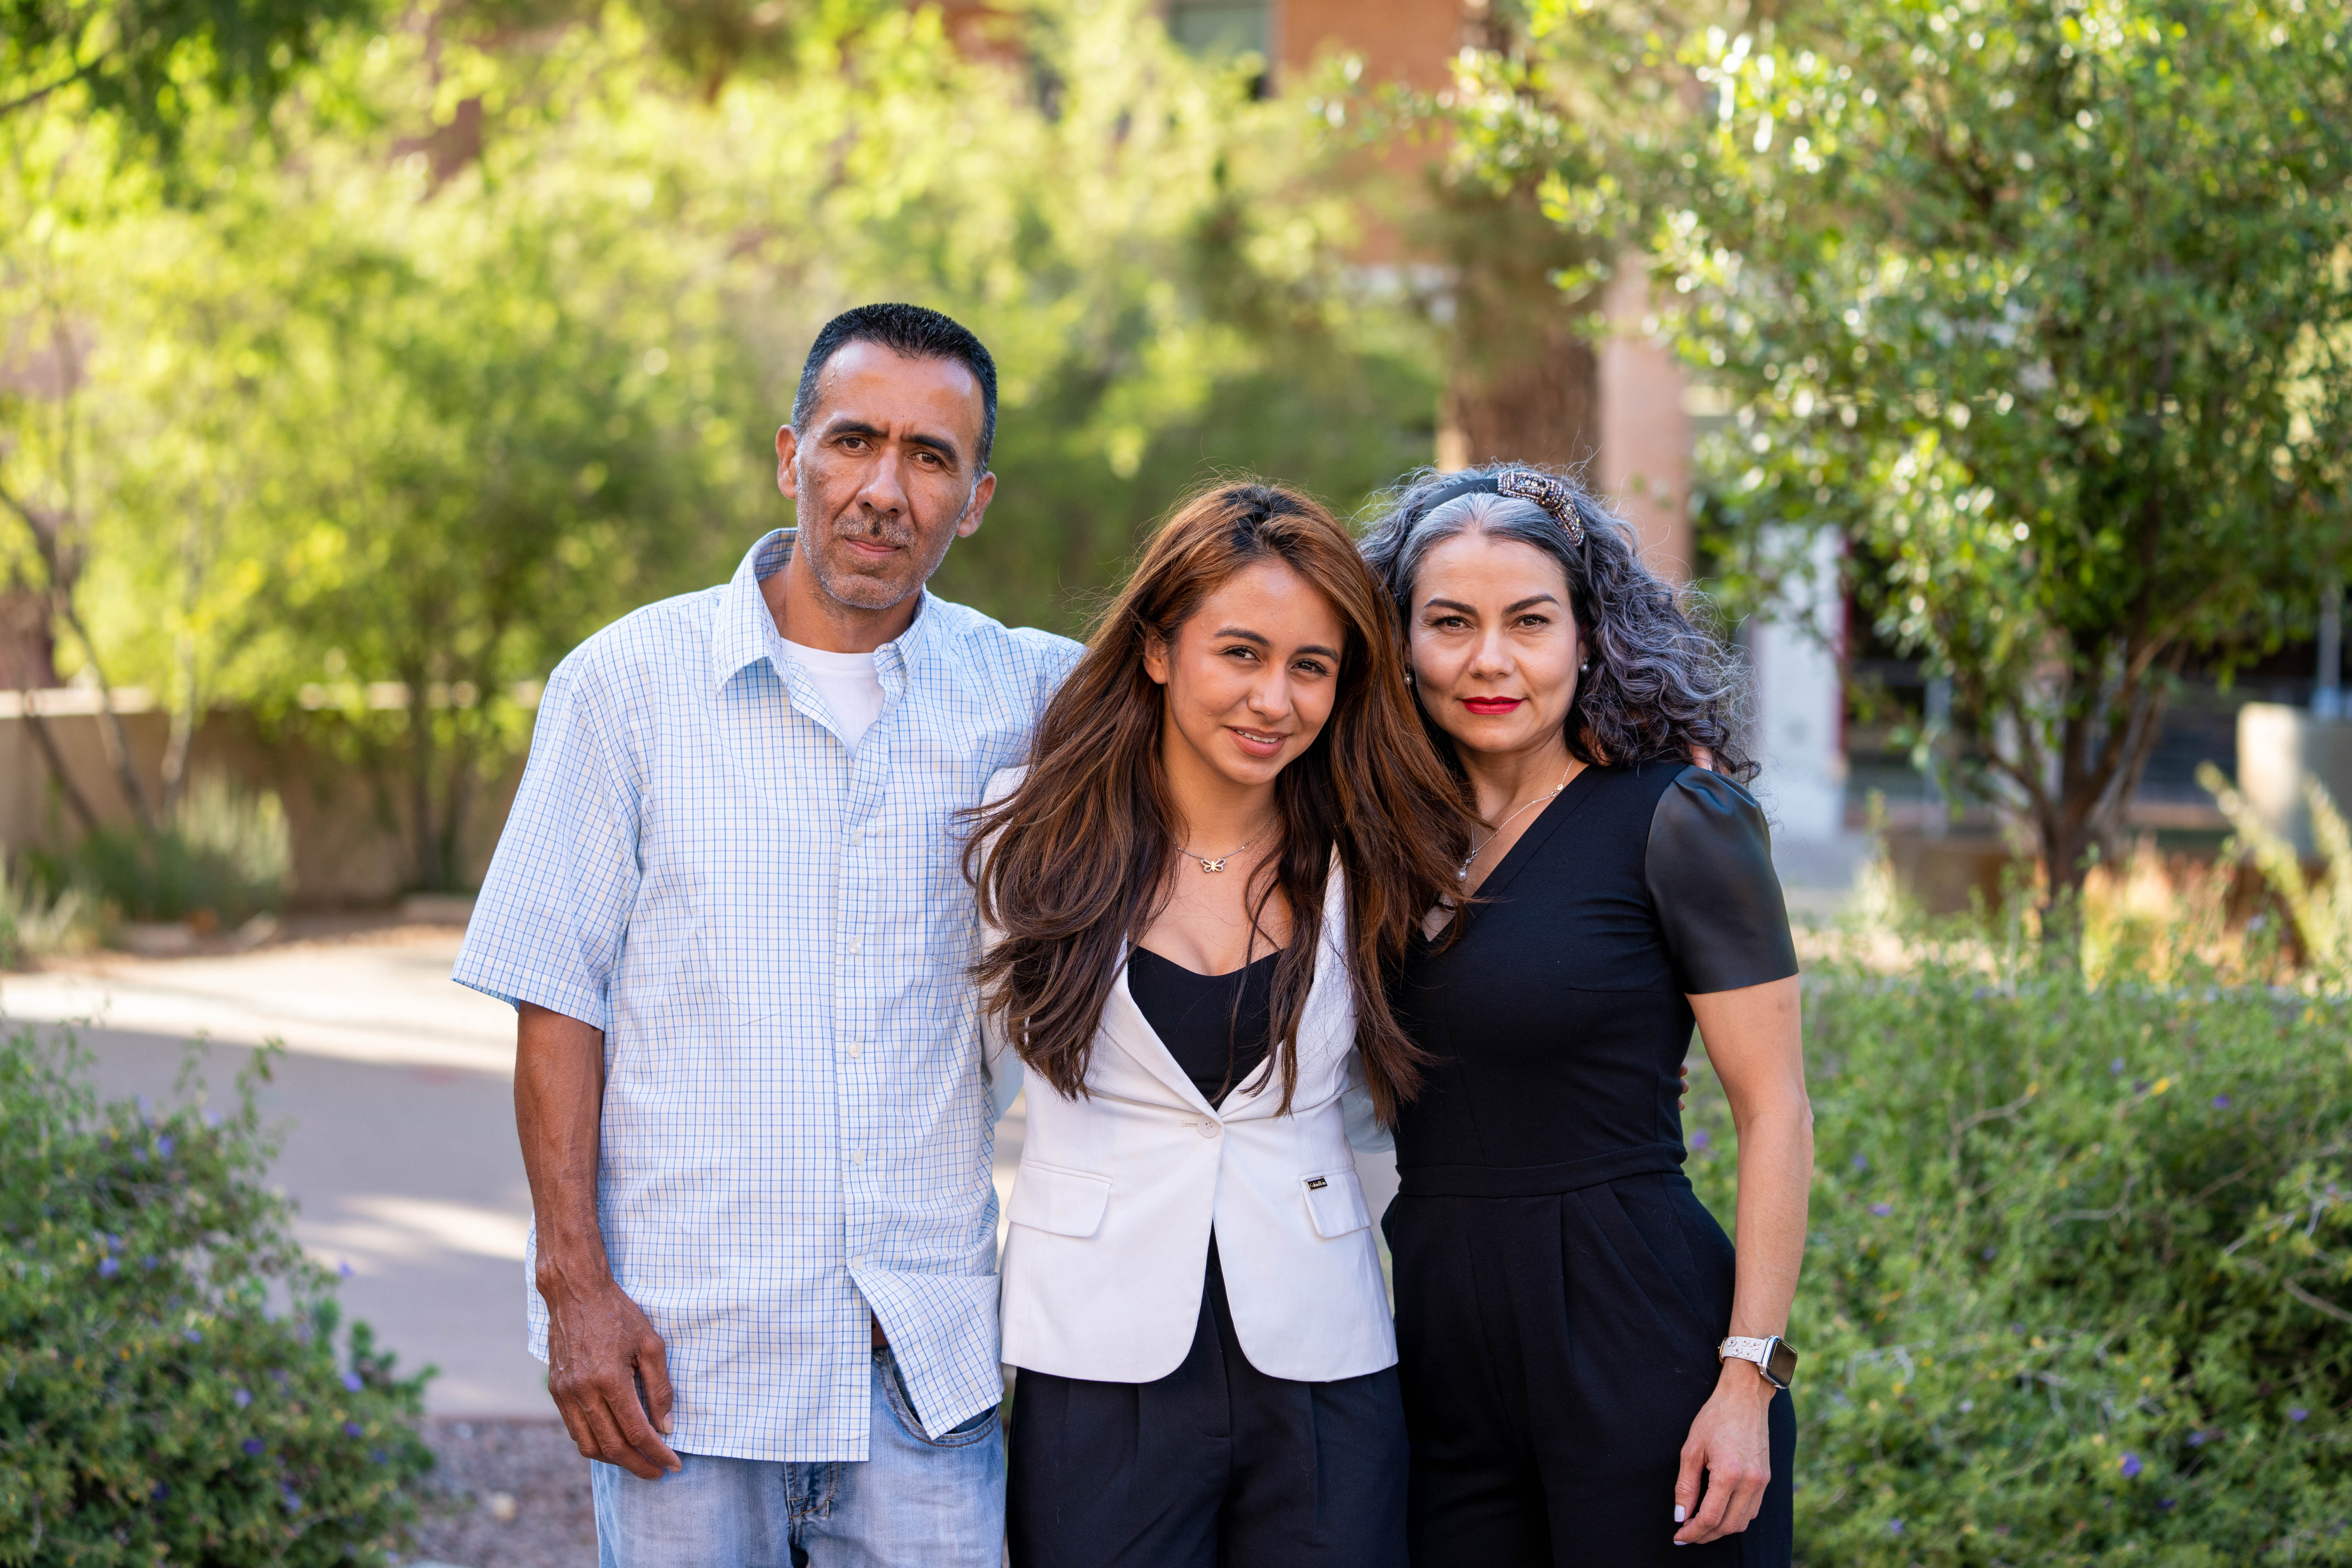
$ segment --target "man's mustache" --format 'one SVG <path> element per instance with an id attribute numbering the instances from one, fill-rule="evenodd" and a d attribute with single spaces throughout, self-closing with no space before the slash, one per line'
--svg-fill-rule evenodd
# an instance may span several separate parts
<path id="1" fill-rule="evenodd" d="M 912 544 L 918 536 L 911 523 L 902 517 L 881 513 L 864 512 L 842 516 L 835 521 L 835 527 L 837 536 L 902 548 Z"/>

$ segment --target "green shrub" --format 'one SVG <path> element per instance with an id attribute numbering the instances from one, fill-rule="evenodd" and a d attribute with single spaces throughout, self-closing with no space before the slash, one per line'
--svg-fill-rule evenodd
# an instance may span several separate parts
<path id="1" fill-rule="evenodd" d="M 259 1184 L 268 1153 L 252 1096 L 269 1070 L 266 1052 L 239 1081 L 239 1109 L 224 1121 L 190 1103 L 160 1111 L 143 1102 L 100 1104 L 80 1078 L 88 1060 L 70 1045 L 46 1049 L 23 1034 L 0 1047 L 0 1564 L 319 1564 L 383 1562 L 414 1511 L 408 1487 L 432 1462 L 416 1432 L 425 1375 L 399 1378 L 360 1323 L 339 1361 L 331 1278 L 304 1257 L 290 1234 L 289 1205 Z"/>
<path id="2" fill-rule="evenodd" d="M 291 866 L 290 838 L 281 803 L 275 794 L 247 795 L 217 776 L 196 779 L 165 826 L 151 837 L 131 827 L 107 827 L 90 833 L 67 856 L 29 855 L 38 892 L 61 900 L 79 890 L 128 920 L 173 922 L 195 917 L 226 928 L 240 925 L 257 913 L 279 908 Z"/>
<path id="3" fill-rule="evenodd" d="M 2352 1009 L 2345 999 L 2213 983 L 2113 959 L 2094 985 L 2053 942 L 1927 943 L 1907 973 L 1832 963 L 1808 974 L 1806 1019 L 1819 1153 L 1805 1272 L 1790 1334 L 1801 1349 L 1798 1556 L 1809 1564 L 2352 1563 Z M 1733 1138 L 1717 1090 L 1695 1094 L 1693 1179 L 1727 1224 L 1732 1211 Z"/>

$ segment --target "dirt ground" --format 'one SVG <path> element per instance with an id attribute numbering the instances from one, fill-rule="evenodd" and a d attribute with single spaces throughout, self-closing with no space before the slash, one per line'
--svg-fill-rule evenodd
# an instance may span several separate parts
<path id="1" fill-rule="evenodd" d="M 425 1521 L 417 1535 L 412 1561 L 460 1568 L 593 1568 L 597 1557 L 588 1461 L 580 1457 L 559 1420 L 437 1417 L 427 1421 L 425 1435 L 439 1461 Z"/>

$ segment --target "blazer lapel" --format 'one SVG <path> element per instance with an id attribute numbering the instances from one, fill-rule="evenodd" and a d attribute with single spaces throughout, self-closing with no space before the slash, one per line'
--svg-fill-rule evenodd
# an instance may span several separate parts
<path id="1" fill-rule="evenodd" d="M 1182 1104 L 1213 1117 L 1217 1114 L 1177 1062 L 1135 1003 L 1128 984 L 1127 946 L 1123 943 L 1118 970 L 1110 994 L 1106 999 L 1099 1028 Z"/>
<path id="2" fill-rule="evenodd" d="M 1314 975 L 1297 1044 L 1298 1079 L 1302 1087 L 1333 1058 L 1342 1056 L 1354 1045 L 1353 1016 L 1346 962 L 1347 903 L 1344 878 L 1336 852 L 1326 882 L 1320 934 Z M 1256 1115 L 1272 1115 L 1281 1102 L 1278 1077 L 1270 1058 L 1226 1097 L 1220 1114 L 1228 1121 Z"/>

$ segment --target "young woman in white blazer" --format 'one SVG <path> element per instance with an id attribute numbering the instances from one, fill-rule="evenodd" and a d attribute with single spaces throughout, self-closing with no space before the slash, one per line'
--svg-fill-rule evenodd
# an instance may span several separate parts
<path id="1" fill-rule="evenodd" d="M 1390 1014 L 1385 987 L 1417 920 L 1449 885 L 1468 836 L 1465 807 L 1415 716 L 1388 605 L 1343 526 L 1310 500 L 1276 486 L 1229 483 L 1194 498 L 1160 530 L 1038 726 L 1029 767 L 999 774 L 977 819 L 971 860 L 986 935 L 981 970 L 994 1072 L 1026 1075 L 1029 1119 L 1003 1264 L 1003 1357 L 1020 1371 L 1010 1440 L 1009 1532 L 1016 1568 L 1402 1568 L 1406 1446 L 1391 1315 L 1349 1134 L 1370 1137 L 1418 1083 L 1418 1055 Z"/>

